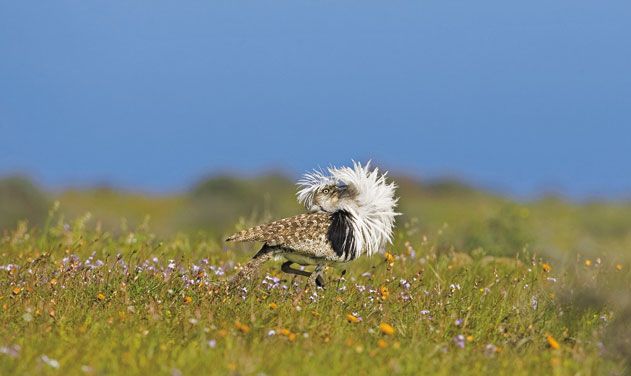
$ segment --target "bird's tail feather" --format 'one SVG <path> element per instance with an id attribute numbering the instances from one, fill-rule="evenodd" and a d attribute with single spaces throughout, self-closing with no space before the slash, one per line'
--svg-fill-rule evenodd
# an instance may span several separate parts
<path id="1" fill-rule="evenodd" d="M 226 238 L 226 241 L 235 241 L 239 242 L 248 241 L 259 241 L 263 240 L 260 233 L 259 228 L 255 227 L 246 229 L 236 233 Z"/>

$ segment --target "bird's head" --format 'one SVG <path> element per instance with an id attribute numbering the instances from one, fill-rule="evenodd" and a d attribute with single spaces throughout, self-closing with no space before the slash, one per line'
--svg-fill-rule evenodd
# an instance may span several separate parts
<path id="1" fill-rule="evenodd" d="M 308 211 L 313 212 L 319 211 L 332 213 L 338 210 L 346 208 L 350 205 L 354 205 L 354 200 L 357 194 L 356 190 L 353 186 L 342 183 L 329 183 L 327 184 L 323 184 L 315 188 L 311 197 L 309 203 L 305 202 Z"/>

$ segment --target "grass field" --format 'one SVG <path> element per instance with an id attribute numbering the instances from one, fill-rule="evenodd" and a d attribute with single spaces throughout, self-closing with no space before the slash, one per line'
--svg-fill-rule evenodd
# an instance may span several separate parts
<path id="1" fill-rule="evenodd" d="M 497 216 L 484 227 L 469 229 L 465 240 L 446 224 L 431 230 L 412 219 L 398 225 L 395 242 L 385 255 L 364 258 L 348 265 L 344 277 L 341 269 L 327 269 L 327 289 L 305 292 L 305 279 L 289 278 L 279 272 L 279 262 L 268 263 L 257 278 L 232 295 L 214 293 L 214 286 L 230 277 L 255 250 L 257 245 L 229 246 L 203 233 L 176 234 L 165 237 L 154 236 L 147 224 L 107 232 L 89 214 L 70 222 L 54 212 L 43 225 L 30 229 L 24 223 L 4 233 L 0 245 L 0 374 L 162 374 L 173 375 L 214 374 L 443 374 L 578 374 L 583 375 L 628 374 L 631 335 L 629 293 L 631 281 L 628 234 L 585 239 L 567 229 L 561 234 L 548 213 L 553 213 L 560 222 L 567 210 L 535 204 Z M 581 245 L 553 255 L 535 244 L 546 235 L 558 244 L 580 238 Z M 514 212 L 526 217 L 529 211 L 538 213 L 533 226 L 514 225 Z M 604 209 L 590 211 L 617 224 L 621 218 Z M 473 239 L 488 247 L 467 247 Z M 505 249 L 529 240 L 521 249 Z M 470 215 L 474 209 L 464 206 Z"/>

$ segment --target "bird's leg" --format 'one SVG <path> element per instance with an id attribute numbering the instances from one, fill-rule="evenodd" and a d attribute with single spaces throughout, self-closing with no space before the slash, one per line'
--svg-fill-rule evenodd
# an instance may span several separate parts
<path id="1" fill-rule="evenodd" d="M 322 275 L 322 271 L 324 270 L 324 265 L 322 264 L 317 264 L 314 270 L 309 277 L 309 286 L 313 286 L 316 287 L 318 286 L 323 287 L 324 283 Z"/>
<path id="2" fill-rule="evenodd" d="M 337 288 L 339 288 L 339 286 L 343 278 L 347 271 L 346 270 L 345 268 L 341 273 L 337 280 Z"/>
<path id="3" fill-rule="evenodd" d="M 308 277 L 313 273 L 311 273 L 303 270 L 291 268 L 291 265 L 294 263 L 291 261 L 287 261 L 281 265 L 281 270 L 286 273 L 300 275 Z"/>

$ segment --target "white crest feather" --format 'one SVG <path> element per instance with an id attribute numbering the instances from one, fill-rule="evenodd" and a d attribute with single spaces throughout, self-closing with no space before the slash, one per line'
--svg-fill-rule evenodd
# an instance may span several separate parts
<path id="1" fill-rule="evenodd" d="M 302 178 L 296 184 L 301 188 L 297 193 L 297 198 L 300 204 L 303 204 L 311 212 L 314 202 L 314 197 L 319 187 L 334 183 L 336 182 L 332 176 L 326 176 L 322 170 L 313 170 L 312 172 L 304 174 Z M 330 167 L 328 171 L 332 171 Z"/>
<path id="2" fill-rule="evenodd" d="M 394 211 L 398 200 L 395 196 L 396 184 L 386 182 L 386 172 L 380 175 L 377 167 L 370 171 L 370 161 L 364 167 L 358 162 L 353 161 L 353 167 L 328 167 L 329 176 L 320 170 L 305 174 L 298 182 L 299 190 L 297 194 L 298 201 L 310 211 L 317 211 L 318 207 L 314 207 L 314 197 L 319 188 L 325 185 L 336 184 L 343 184 L 353 188 L 356 193 L 354 200 L 341 204 L 338 210 L 345 210 L 352 215 L 352 224 L 357 257 L 364 253 L 370 256 L 374 253 L 383 251 L 386 244 L 391 242 L 395 216 L 400 215 Z"/>

